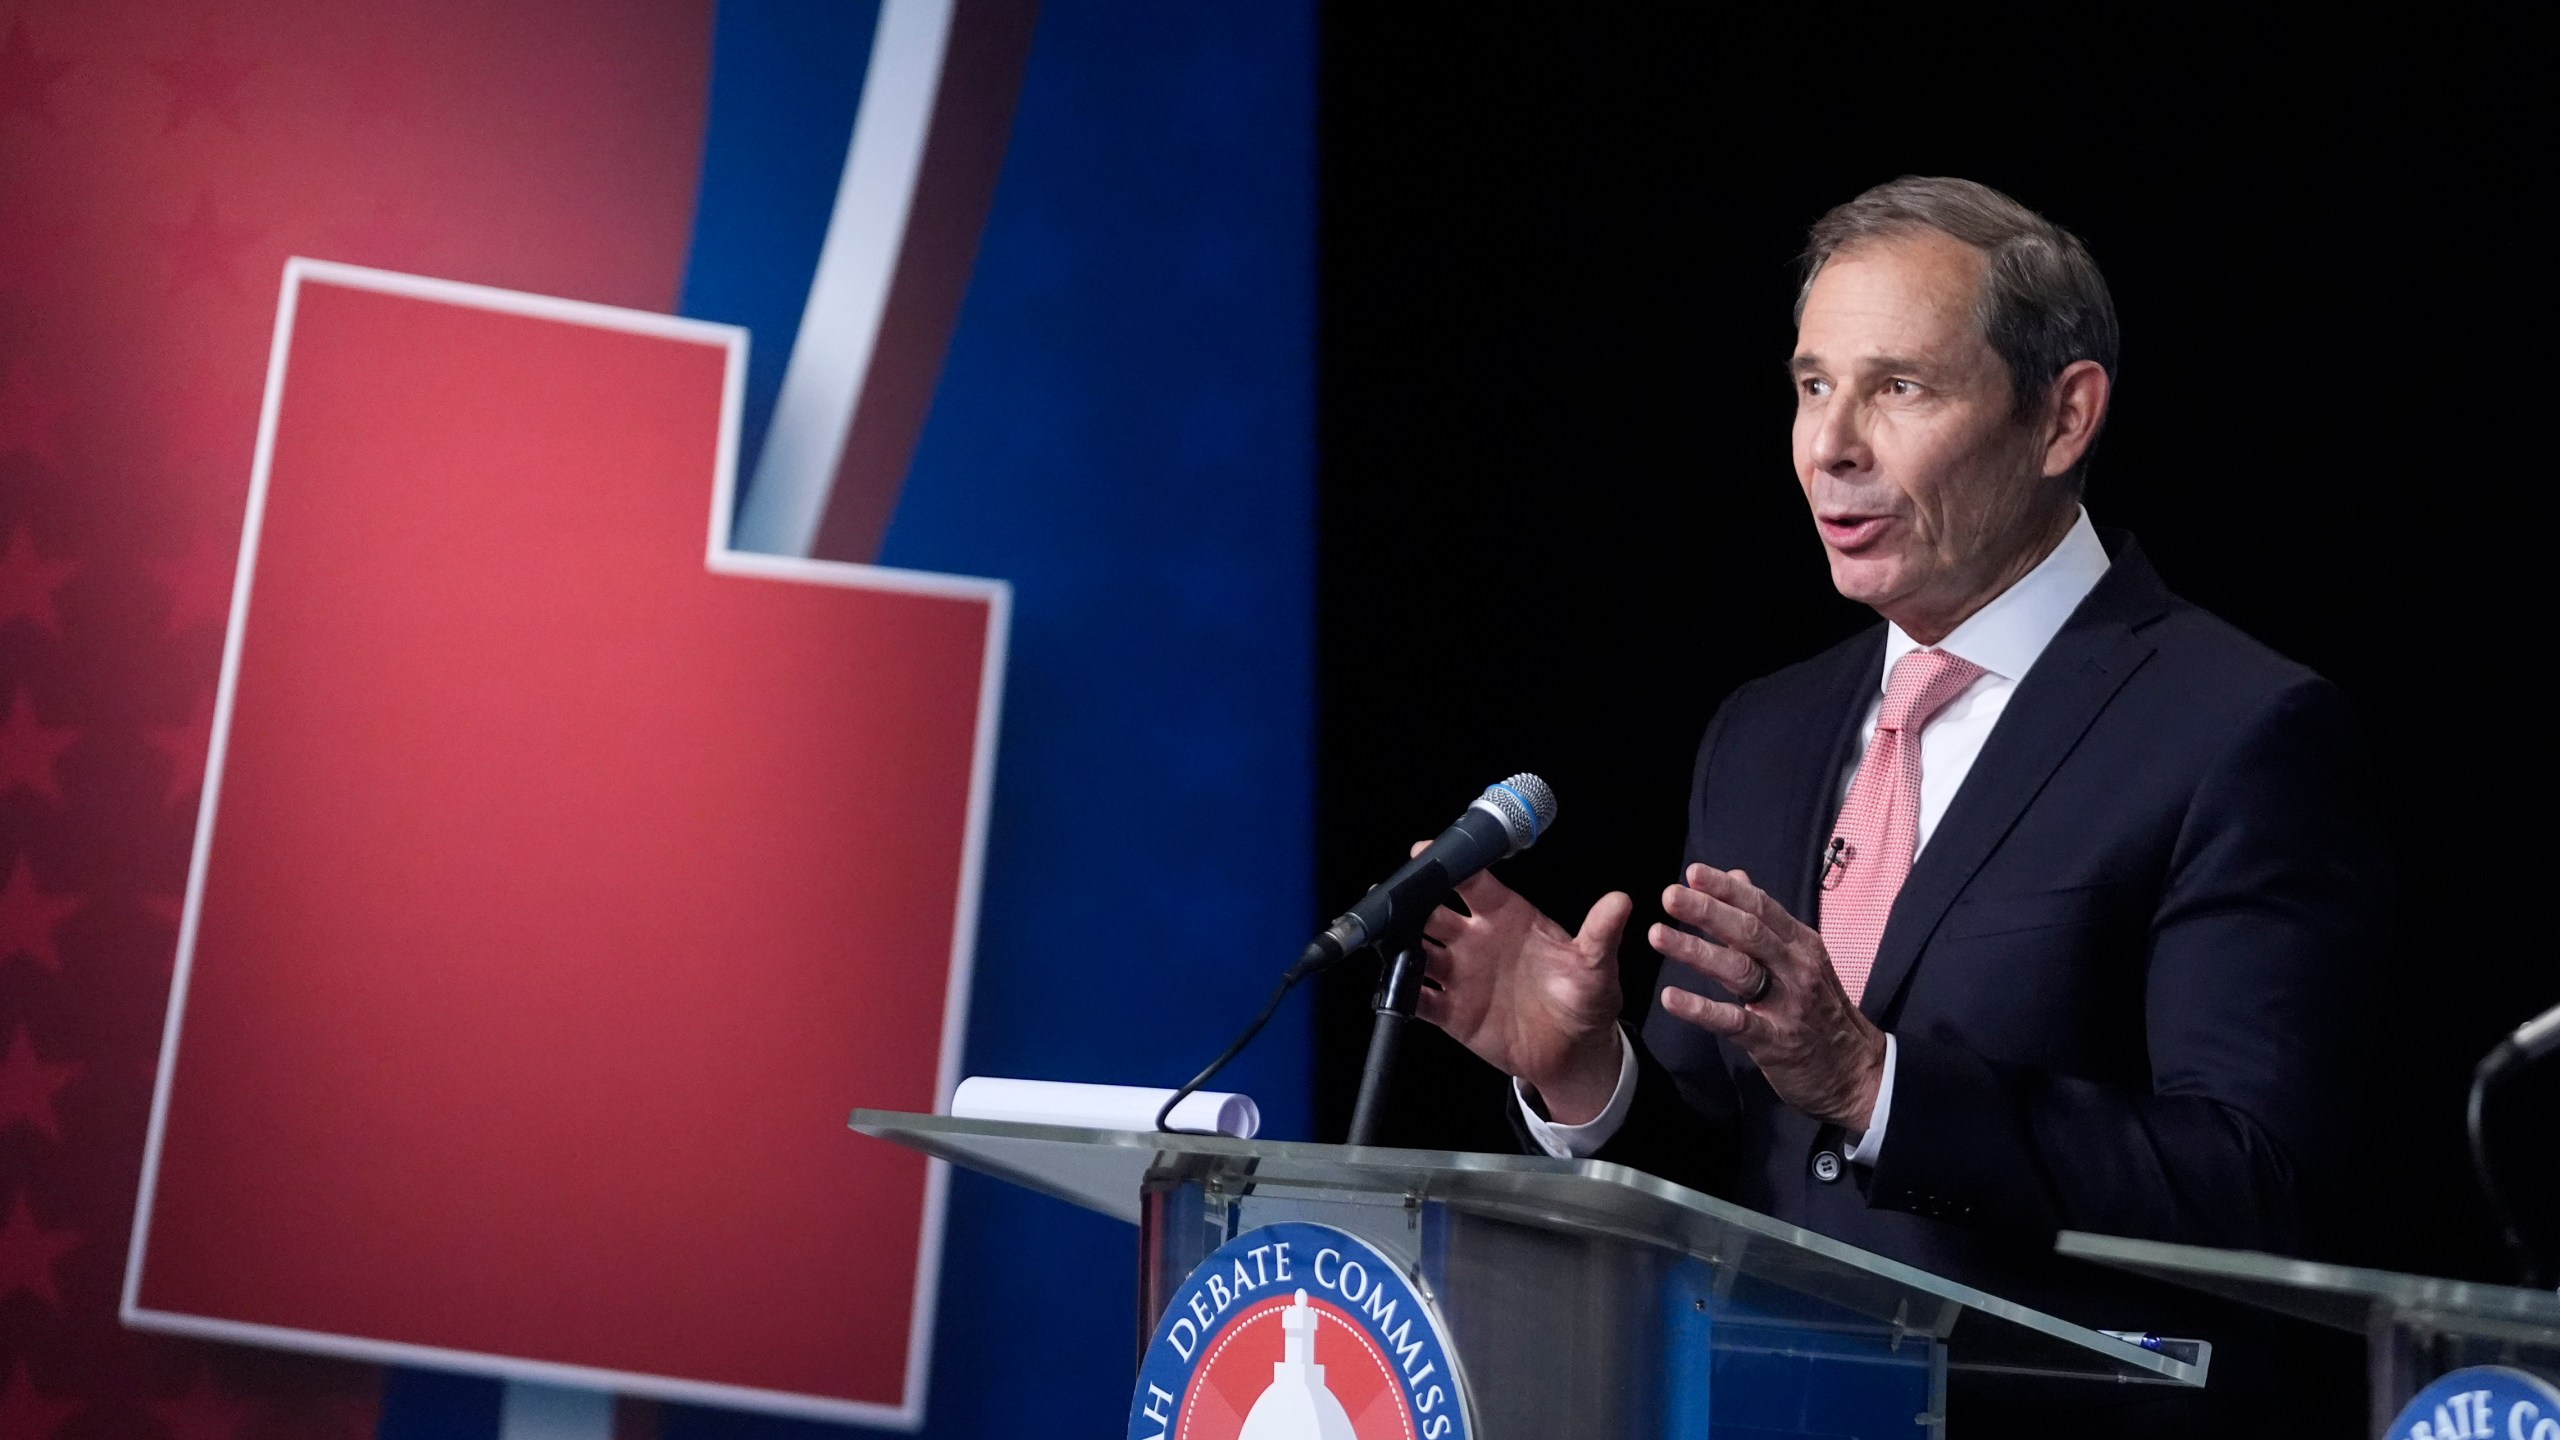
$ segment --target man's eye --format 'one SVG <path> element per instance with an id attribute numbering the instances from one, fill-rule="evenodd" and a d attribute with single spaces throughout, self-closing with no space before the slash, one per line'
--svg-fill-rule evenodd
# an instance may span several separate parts
<path id="1" fill-rule="evenodd" d="M 1889 392 L 1897 396 L 1910 396 L 1920 393 L 1921 387 L 1918 382 L 1907 379 L 1896 378 L 1888 382 Z"/>
<path id="2" fill-rule="evenodd" d="M 1830 385 L 1828 381 L 1807 376 L 1799 382 L 1801 394 L 1808 397 L 1820 397 L 1830 393 Z"/>

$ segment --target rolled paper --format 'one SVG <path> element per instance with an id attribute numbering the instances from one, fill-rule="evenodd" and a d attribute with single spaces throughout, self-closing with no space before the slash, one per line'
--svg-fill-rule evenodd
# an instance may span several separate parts
<path id="1" fill-rule="evenodd" d="M 953 1096 L 949 1112 L 953 1117 L 1127 1131 L 1153 1131 L 1157 1111 L 1175 1091 L 1168 1089 L 979 1076 L 963 1079 Z M 1174 1129 L 1209 1132 L 1251 1140 L 1259 1132 L 1259 1108 L 1248 1095 L 1206 1091 L 1193 1093 L 1174 1109 L 1166 1122 Z"/>

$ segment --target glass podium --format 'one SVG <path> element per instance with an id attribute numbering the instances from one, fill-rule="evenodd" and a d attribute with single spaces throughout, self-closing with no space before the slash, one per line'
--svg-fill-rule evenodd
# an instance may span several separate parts
<path id="1" fill-rule="evenodd" d="M 1584 1161 L 1112 1131 L 859 1110 L 852 1129 L 1138 1225 L 1140 1348 L 1194 1266 L 1229 1239 L 1266 1225 L 1295 1221 L 1334 1225 L 1388 1254 L 1438 1309 L 1465 1378 L 1479 1440 L 1946 1435 L 1945 1382 L 1950 1368 L 2081 1379 L 2093 1385 L 2204 1385 L 2210 1347 L 2172 1355 L 2092 1331 L 1622 1166 Z"/>
<path id="2" fill-rule="evenodd" d="M 2379 1435 L 2419 1389 L 2441 1374 L 2475 1365 L 2510 1365 L 2560 1384 L 2560 1293 L 2318 1263 L 2264 1254 L 2066 1232 L 2057 1239 L 2057 1253 L 2158 1278 L 2214 1295 L 2365 1336 L 2368 1344 L 2368 1390 L 2372 1430 Z"/>

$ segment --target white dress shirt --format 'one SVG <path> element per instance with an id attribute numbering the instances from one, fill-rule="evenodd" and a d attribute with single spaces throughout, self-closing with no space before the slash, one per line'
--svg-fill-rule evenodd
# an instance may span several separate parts
<path id="1" fill-rule="evenodd" d="M 1961 623 L 1935 647 L 1981 667 L 1984 673 L 1927 721 L 1921 733 L 1921 802 L 1916 827 L 1915 862 L 1962 784 L 2018 684 L 2109 567 L 2109 559 L 2084 509 L 2066 536 L 2036 567 Z M 1514 1079 L 1515 1094 L 1533 1139 L 1551 1156 L 1580 1159 L 1596 1153 L 1623 1124 L 1633 1099 L 1637 1070 L 1632 1044 L 1621 1032 L 1621 1069 L 1616 1089 L 1604 1110 L 1586 1125 L 1561 1125 L 1538 1115 L 1524 1082 Z M 1884 1069 L 1870 1127 L 1846 1153 L 1852 1163 L 1872 1165 L 1881 1151 L 1892 1103 L 1899 1048 L 1888 1032 Z M 1885 686 L 1897 661 L 1920 646 L 1897 625 L 1888 624 L 1879 683 L 1859 730 L 1860 764 L 1871 744 Z M 1843 799 L 1857 771 L 1853 765 L 1842 785 Z"/>

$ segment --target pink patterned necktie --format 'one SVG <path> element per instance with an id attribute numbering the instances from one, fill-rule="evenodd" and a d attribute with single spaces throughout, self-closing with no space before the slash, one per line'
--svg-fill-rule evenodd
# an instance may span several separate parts
<path id="1" fill-rule="evenodd" d="M 1847 795 L 1832 841 L 1827 845 L 1818 926 L 1834 968 L 1852 1004 L 1862 998 L 1893 903 L 1914 862 L 1921 797 L 1921 732 L 1931 717 L 1986 672 L 1978 665 L 1936 649 L 1907 652 L 1895 665 L 1878 713 L 1875 735 Z"/>

